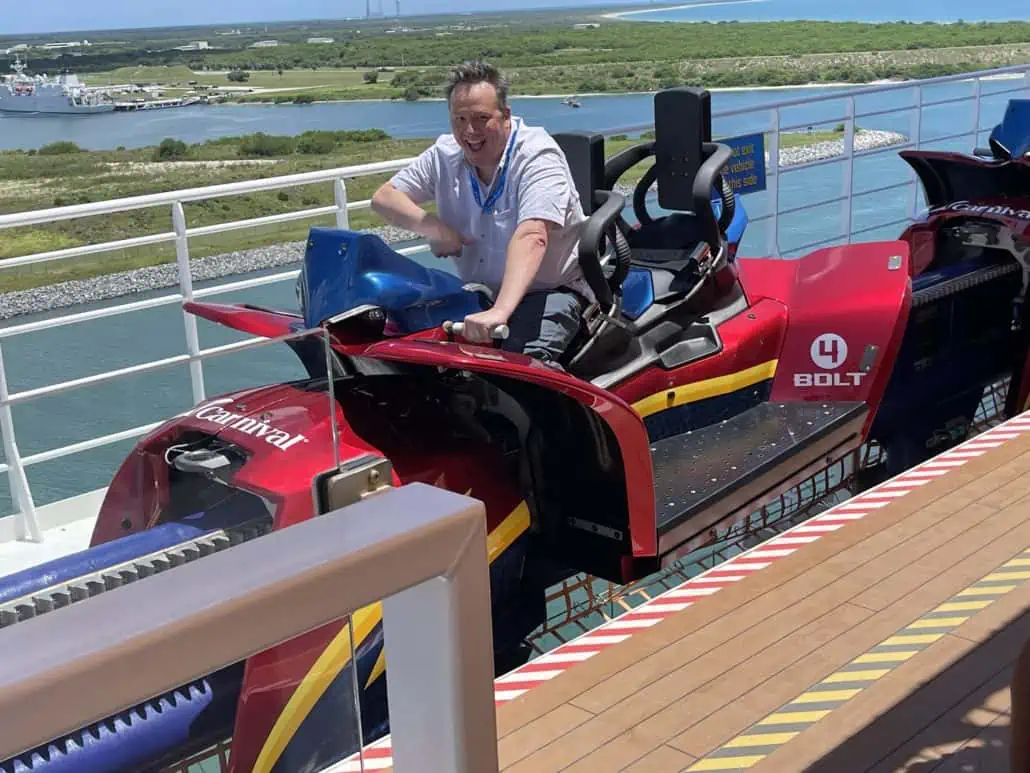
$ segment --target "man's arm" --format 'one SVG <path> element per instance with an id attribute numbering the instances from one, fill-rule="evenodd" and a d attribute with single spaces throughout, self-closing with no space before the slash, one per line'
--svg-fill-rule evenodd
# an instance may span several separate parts
<path id="1" fill-rule="evenodd" d="M 429 240 L 434 254 L 440 256 L 460 253 L 461 245 L 468 242 L 457 231 L 441 221 L 437 216 L 427 213 L 419 204 L 434 198 L 439 175 L 439 160 L 435 145 L 422 152 L 409 166 L 396 173 L 392 178 L 377 189 L 371 200 L 371 208 L 387 223 L 419 234 Z"/>
<path id="2" fill-rule="evenodd" d="M 521 176 L 518 193 L 518 224 L 509 243 L 501 286 L 491 309 L 465 317 L 465 334 L 471 341 L 487 342 L 492 328 L 506 323 L 525 295 L 541 267 L 549 243 L 550 231 L 563 225 L 571 191 L 561 159 L 551 152 L 545 152 L 533 159 Z"/>
<path id="3" fill-rule="evenodd" d="M 505 314 L 505 318 L 510 316 L 523 298 L 539 270 L 549 242 L 549 232 L 555 225 L 544 220 L 536 219 L 525 219 L 518 225 L 509 243 L 501 286 L 493 307 Z"/>
<path id="4" fill-rule="evenodd" d="M 505 271 L 495 305 L 499 306 L 510 315 L 522 299 L 539 270 L 548 244 L 550 231 L 564 225 L 571 192 L 560 151 L 547 150 L 539 154 L 529 163 L 521 176 L 518 191 L 518 225 L 509 244 L 506 256 Z"/>
<path id="5" fill-rule="evenodd" d="M 371 200 L 371 209 L 391 225 L 418 233 L 425 237 L 432 239 L 439 237 L 439 219 L 428 213 L 408 194 L 394 186 L 392 181 L 388 181 L 377 189 Z"/>

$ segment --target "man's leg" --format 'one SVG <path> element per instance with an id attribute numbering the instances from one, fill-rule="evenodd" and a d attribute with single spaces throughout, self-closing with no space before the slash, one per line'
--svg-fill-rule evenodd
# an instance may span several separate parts
<path id="1" fill-rule="evenodd" d="M 508 321 L 510 332 L 502 348 L 508 351 L 519 352 L 543 361 L 558 362 L 580 329 L 582 322 L 582 306 L 579 297 L 572 292 L 556 291 L 527 293 Z"/>

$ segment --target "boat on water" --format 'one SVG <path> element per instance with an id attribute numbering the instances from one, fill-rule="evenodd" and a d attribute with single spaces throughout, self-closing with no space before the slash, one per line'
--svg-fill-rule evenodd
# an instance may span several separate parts
<path id="1" fill-rule="evenodd" d="M 87 87 L 73 74 L 63 74 L 53 78 L 46 75 L 28 75 L 25 71 L 25 64 L 17 56 L 15 62 L 11 65 L 14 75 L 5 76 L 0 84 L 0 112 L 15 113 L 78 114 L 93 114 L 114 112 L 115 106 L 105 92 Z"/>

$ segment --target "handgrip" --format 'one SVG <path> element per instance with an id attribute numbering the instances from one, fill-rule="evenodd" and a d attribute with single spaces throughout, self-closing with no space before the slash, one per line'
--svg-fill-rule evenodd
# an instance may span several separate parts
<path id="1" fill-rule="evenodd" d="M 505 340 L 509 337 L 510 331 L 509 326 L 505 324 L 501 324 L 494 327 L 490 334 L 492 338 L 498 340 Z M 444 321 L 443 328 L 447 333 L 457 335 L 463 335 L 464 331 L 464 323 L 460 322 Z"/>

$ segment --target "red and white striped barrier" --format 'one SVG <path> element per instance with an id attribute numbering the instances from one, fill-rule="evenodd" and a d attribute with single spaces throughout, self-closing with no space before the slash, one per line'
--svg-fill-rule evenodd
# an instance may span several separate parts
<path id="1" fill-rule="evenodd" d="M 1030 430 L 1030 414 L 1021 414 L 1004 423 L 782 533 L 690 579 L 595 629 L 589 631 L 495 680 L 495 700 L 497 705 L 508 702 L 607 649 L 628 639 L 638 631 L 651 627 L 707 597 L 830 533 L 874 513 L 880 508 Z M 358 773 L 388 769 L 393 765 L 390 737 L 386 736 L 329 769 L 325 773 Z"/>

